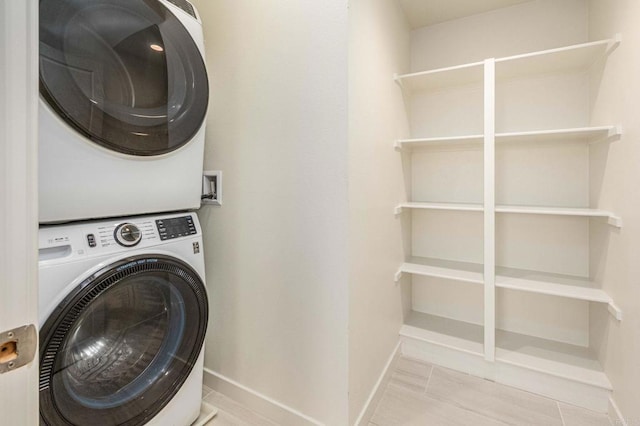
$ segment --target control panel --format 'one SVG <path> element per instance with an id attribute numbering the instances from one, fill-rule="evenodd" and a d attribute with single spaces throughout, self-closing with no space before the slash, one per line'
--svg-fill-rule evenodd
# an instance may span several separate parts
<path id="1" fill-rule="evenodd" d="M 196 234 L 197 232 L 192 216 L 182 216 L 184 217 L 179 217 L 158 219 L 155 221 L 160 237 L 162 241 Z"/>
<path id="2" fill-rule="evenodd" d="M 197 237 L 200 231 L 196 215 L 192 213 L 177 213 L 164 215 L 131 217 L 124 219 L 115 219 L 94 221 L 71 225 L 43 226 L 39 232 L 39 261 L 52 261 L 76 258 L 80 256 L 122 252 L 124 250 L 146 248 L 176 242 L 180 239 Z M 201 250 L 199 241 L 194 241 L 193 250 L 195 254 Z"/>

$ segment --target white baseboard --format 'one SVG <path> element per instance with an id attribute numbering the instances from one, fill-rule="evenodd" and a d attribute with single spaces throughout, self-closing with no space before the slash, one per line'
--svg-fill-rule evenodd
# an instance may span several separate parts
<path id="1" fill-rule="evenodd" d="M 225 376 L 207 368 L 204 368 L 204 384 L 209 387 L 243 404 L 248 408 L 280 425 L 287 426 L 300 426 L 305 425 L 324 426 L 323 423 L 292 408 L 245 386 Z"/>
<path id="2" fill-rule="evenodd" d="M 388 360 L 369 396 L 363 407 L 363 408 L 354 424 L 355 426 L 359 426 L 369 421 L 372 416 L 375 409 L 391 376 L 393 370 L 400 355 L 401 342 L 399 341 Z"/>
<path id="3" fill-rule="evenodd" d="M 622 415 L 617 405 L 611 396 L 609 399 L 609 406 L 608 415 L 612 425 L 617 426 L 628 426 L 628 424 Z"/>

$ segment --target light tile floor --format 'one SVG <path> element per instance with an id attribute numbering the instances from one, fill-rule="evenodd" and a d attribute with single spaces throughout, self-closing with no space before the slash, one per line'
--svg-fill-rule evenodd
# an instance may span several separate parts
<path id="1" fill-rule="evenodd" d="M 606 415 L 576 407 L 461 373 L 406 358 L 400 358 L 369 423 L 369 426 L 392 426 L 409 425 L 432 426 L 493 426 L 497 425 L 534 426 L 612 426 Z M 203 400 L 219 409 L 218 415 L 205 426 L 278 426 L 272 422 L 225 396 L 205 386 L 203 390 Z"/>
<path id="2" fill-rule="evenodd" d="M 414 425 L 461 426 L 502 425 L 526 426 L 611 426 L 608 416 L 559 402 L 461 373 L 402 357 L 398 363 L 369 423 L 370 426 Z"/>

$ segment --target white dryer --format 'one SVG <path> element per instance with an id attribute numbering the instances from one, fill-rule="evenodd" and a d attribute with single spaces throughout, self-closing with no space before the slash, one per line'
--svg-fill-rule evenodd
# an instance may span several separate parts
<path id="1" fill-rule="evenodd" d="M 209 93 L 205 63 L 202 25 L 196 9 L 186 0 L 40 0 L 40 23 L 39 190 L 40 224 L 199 208 L 202 180 L 205 122 Z"/>
<path id="2" fill-rule="evenodd" d="M 77 224 L 42 227 L 39 234 L 40 310 L 40 407 L 41 425 L 129 425 L 186 426 L 199 416 L 202 392 L 204 338 L 207 326 L 208 310 L 200 227 L 195 213 L 182 213 L 159 216 L 143 216 L 119 220 L 82 222 Z"/>

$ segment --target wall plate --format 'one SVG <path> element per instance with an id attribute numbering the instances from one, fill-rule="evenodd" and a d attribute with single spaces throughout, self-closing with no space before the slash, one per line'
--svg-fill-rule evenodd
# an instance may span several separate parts
<path id="1" fill-rule="evenodd" d="M 203 171 L 202 192 L 202 199 L 201 203 L 204 205 L 213 205 L 222 206 L 222 171 Z"/>

